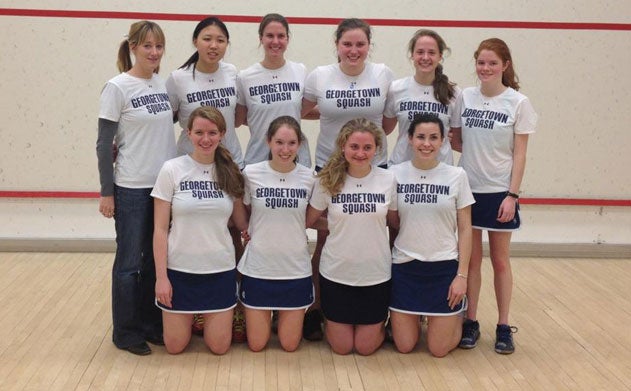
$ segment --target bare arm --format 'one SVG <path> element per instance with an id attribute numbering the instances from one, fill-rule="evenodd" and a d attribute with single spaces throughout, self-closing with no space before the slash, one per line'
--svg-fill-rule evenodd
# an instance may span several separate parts
<path id="1" fill-rule="evenodd" d="M 320 113 L 317 107 L 317 102 L 313 102 L 304 98 L 302 99 L 301 118 L 306 119 L 315 120 L 320 118 Z"/>
<path id="2" fill-rule="evenodd" d="M 513 164 L 511 174 L 511 179 L 508 191 L 515 194 L 519 194 L 519 191 L 525 170 L 527 146 L 528 140 L 528 134 L 516 134 L 514 139 Z M 501 222 L 508 222 L 514 219 L 516 209 L 517 199 L 509 196 L 507 196 L 502 202 L 498 211 L 498 215 L 497 220 Z"/>
<path id="3" fill-rule="evenodd" d="M 468 268 L 472 249 L 472 236 L 471 213 L 471 206 L 457 210 L 458 247 L 458 254 L 459 262 L 457 274 L 450 286 L 448 296 L 449 306 L 453 309 L 462 299 L 466 293 L 467 287 Z"/>
<path id="4" fill-rule="evenodd" d="M 154 224 L 153 247 L 156 276 L 155 294 L 158 301 L 168 307 L 171 307 L 172 293 L 172 287 L 167 275 L 168 234 L 171 211 L 171 203 L 158 199 L 154 199 Z"/>
<path id="5" fill-rule="evenodd" d="M 450 143 L 451 144 L 451 148 L 456 151 L 462 153 L 462 130 L 460 127 L 456 128 L 452 127 L 449 132 L 448 134 Z"/>
<path id="6" fill-rule="evenodd" d="M 320 227 L 318 227 L 318 222 L 324 211 L 313 208 L 311 205 L 307 205 L 306 218 L 306 227 L 308 228 L 312 228 L 321 230 L 325 230 L 327 229 L 326 225 L 323 229 Z M 322 224 L 321 222 L 320 220 L 320 224 Z"/>
<path id="7" fill-rule="evenodd" d="M 239 231 L 247 231 L 248 227 L 248 213 L 244 204 L 242 198 L 234 199 L 233 210 L 231 218 L 234 223 L 236 227 Z"/>
<path id="8" fill-rule="evenodd" d="M 383 117 L 382 122 L 382 126 L 385 133 L 387 135 L 391 134 L 397 124 L 397 118 L 391 118 L 384 116 Z"/>
<path id="9" fill-rule="evenodd" d="M 392 228 L 396 230 L 399 230 L 400 226 L 400 220 L 399 216 L 398 211 L 394 210 L 388 210 L 387 215 L 387 225 Z"/>
<path id="10" fill-rule="evenodd" d="M 247 125 L 247 115 L 248 111 L 247 107 L 239 104 L 236 105 L 235 114 L 235 128 L 240 126 L 243 125 Z"/>

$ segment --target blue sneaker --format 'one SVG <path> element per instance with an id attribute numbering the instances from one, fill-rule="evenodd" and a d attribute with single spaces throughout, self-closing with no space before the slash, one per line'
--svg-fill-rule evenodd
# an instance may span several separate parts
<path id="1" fill-rule="evenodd" d="M 480 336 L 479 326 L 479 322 L 468 319 L 464 319 L 463 328 L 461 340 L 458 346 L 463 349 L 471 349 L 477 347 L 477 341 Z"/>
<path id="2" fill-rule="evenodd" d="M 509 354 L 513 353 L 515 349 L 513 341 L 512 334 L 518 331 L 518 327 L 502 324 L 501 325 L 497 325 L 496 334 L 495 351 L 500 354 Z"/>

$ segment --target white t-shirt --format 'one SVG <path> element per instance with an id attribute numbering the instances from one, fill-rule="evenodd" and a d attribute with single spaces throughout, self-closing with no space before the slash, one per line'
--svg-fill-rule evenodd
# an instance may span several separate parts
<path id="1" fill-rule="evenodd" d="M 272 279 L 292 279 L 308 277 L 312 274 L 310 257 L 305 227 L 306 209 L 312 192 L 315 179 L 311 170 L 299 164 L 291 172 L 283 173 L 273 170 L 267 161 L 246 166 L 244 171 L 245 181 L 245 190 L 244 203 L 251 206 L 251 214 L 249 222 L 249 233 L 251 238 L 238 265 L 238 269 L 242 274 L 257 278 Z"/>
<path id="2" fill-rule="evenodd" d="M 462 90 L 455 86 L 454 96 L 448 105 L 443 104 L 435 98 L 433 86 L 420 85 L 413 77 L 409 76 L 392 82 L 387 95 L 387 100 L 384 115 L 389 118 L 397 118 L 398 124 L 398 132 L 397 141 L 388 162 L 389 166 L 413 159 L 413 152 L 408 140 L 408 129 L 415 116 L 421 114 L 431 114 L 437 116 L 444 125 L 445 137 L 437 160 L 453 165 L 453 154 L 447 133 L 451 127 L 460 127 L 460 111 L 457 106 L 458 100 Z"/>
<path id="3" fill-rule="evenodd" d="M 317 103 L 320 113 L 320 129 L 316 151 L 316 166 L 323 167 L 335 148 L 335 142 L 342 127 L 349 121 L 356 118 L 366 118 L 381 128 L 388 89 L 394 77 L 392 71 L 386 65 L 366 62 L 363 72 L 357 76 L 349 76 L 343 73 L 338 63 L 318 67 L 309 74 L 305 83 L 305 91 L 304 96 L 307 100 Z M 384 132 L 383 137 L 384 144 L 381 151 L 374 159 L 373 163 L 377 165 L 385 165 L 387 154 L 386 136 Z"/>
<path id="4" fill-rule="evenodd" d="M 509 189 L 513 162 L 514 134 L 529 134 L 535 132 L 537 116 L 528 98 L 524 95 L 509 87 L 501 94 L 490 98 L 482 95 L 479 87 L 469 87 L 464 90 L 461 96 L 462 102 L 461 106 L 463 150 L 459 165 L 463 167 L 467 173 L 473 193 L 492 193 L 505 191 Z"/>
<path id="5" fill-rule="evenodd" d="M 416 259 L 423 261 L 440 261 L 458 259 L 457 221 L 457 211 L 475 202 L 469 186 L 467 175 L 461 167 L 456 167 L 442 163 L 430 170 L 423 170 L 415 168 L 410 160 L 388 168 L 394 173 L 397 182 L 398 212 L 400 219 L 400 229 L 393 248 L 393 263 L 403 263 Z"/>
<path id="6" fill-rule="evenodd" d="M 240 144 L 235 131 L 235 110 L 237 98 L 236 83 L 237 68 L 229 63 L 220 62 L 218 71 L 211 73 L 203 73 L 196 69 L 193 76 L 193 65 L 183 69 L 178 69 L 172 72 L 166 82 L 166 86 L 173 111 L 178 113 L 178 120 L 182 130 L 177 142 L 178 155 L 182 155 L 192 153 L 193 147 L 187 135 L 187 128 L 189 117 L 193 110 L 201 106 L 211 106 L 217 108 L 222 114 L 226 123 L 226 133 L 222 142 L 230 152 L 235 162 L 239 167 L 243 168 L 243 158 Z"/>
<path id="7" fill-rule="evenodd" d="M 118 122 L 118 128 L 115 136 L 115 140 L 118 150 L 114 172 L 114 183 L 119 186 L 129 188 L 151 188 L 154 184 L 159 171 L 165 161 L 174 157 L 176 152 L 171 108 L 165 86 L 161 78 L 155 73 L 151 79 L 137 78 L 126 73 L 122 73 L 107 82 L 101 93 L 99 117 L 114 122 Z"/>
<path id="8" fill-rule="evenodd" d="M 257 63 L 244 70 L 240 71 L 237 76 L 238 104 L 248 107 L 247 121 L 251 136 L 245 155 L 245 165 L 268 160 L 269 149 L 266 138 L 266 134 L 270 124 L 273 120 L 281 116 L 291 116 L 300 123 L 302 102 L 306 72 L 306 67 L 300 63 L 287 61 L 282 67 L 277 69 L 268 69 Z M 302 142 L 298 155 L 299 163 L 307 167 L 311 167 L 311 157 L 308 142 L 305 138 Z"/>
<path id="9" fill-rule="evenodd" d="M 391 276 L 391 259 L 386 224 L 387 210 L 396 210 L 396 182 L 392 172 L 374 166 L 370 173 L 362 178 L 355 178 L 348 175 L 340 193 L 332 197 L 322 186 L 318 179 L 309 205 L 319 210 L 328 209 L 328 224 L 330 233 L 323 248 L 320 266 L 320 272 L 325 278 L 340 283 L 353 286 L 364 286 L 375 285 L 389 280 Z"/>
<path id="10" fill-rule="evenodd" d="M 187 154 L 165 162 L 151 194 L 154 197 L 171 203 L 171 225 L 168 237 L 168 246 L 167 265 L 169 269 L 198 274 L 216 273 L 233 269 L 235 253 L 233 244 L 227 226 L 233 210 L 233 198 L 219 188 L 216 182 L 215 164 L 202 164 L 195 161 Z"/>

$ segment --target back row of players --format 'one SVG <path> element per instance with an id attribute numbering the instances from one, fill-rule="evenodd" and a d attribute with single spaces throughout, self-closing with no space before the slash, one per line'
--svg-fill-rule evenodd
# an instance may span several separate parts
<path id="1" fill-rule="evenodd" d="M 234 252 L 226 228 L 229 218 L 252 239 L 238 267 L 244 276 L 239 295 L 246 308 L 248 341 L 253 351 L 263 349 L 269 337 L 269 309 L 280 309 L 279 336 L 283 348 L 295 351 L 301 338 L 304 310 L 321 296 L 328 342 L 335 352 L 371 354 L 384 339 L 384 322 L 390 307 L 395 345 L 402 351 L 412 350 L 418 339 L 418 315 L 429 316 L 428 342 L 431 353 L 441 357 L 455 347 L 474 348 L 480 335 L 476 314 L 481 282 L 482 230 L 488 230 L 499 314 L 495 350 L 501 354 L 514 351 L 508 317 L 512 286 L 509 253 L 511 232 L 519 228 L 518 195 L 524 170 L 528 134 L 535 131 L 536 116 L 528 99 L 520 93 L 509 50 L 500 38 L 484 40 L 474 54 L 480 86 L 460 90 L 443 75 L 441 61 L 447 45 L 434 30 L 418 30 L 408 44 L 415 74 L 397 81 L 387 66 L 366 61 L 371 41 L 371 27 L 361 19 L 344 19 L 335 32 L 338 63 L 318 67 L 308 75 L 304 65 L 284 59 L 290 32 L 285 17 L 268 13 L 259 24 L 259 38 L 265 53 L 263 60 L 242 71 L 222 61 L 230 38 L 225 24 L 215 17 L 203 19 L 194 30 L 193 43 L 198 50 L 164 82 L 157 76 L 166 38 L 158 25 L 148 21 L 135 22 L 119 49 L 118 64 L 122 73 L 109 81 L 102 90 L 97 147 L 101 185 L 100 213 L 115 218 L 117 249 L 112 275 L 113 339 L 115 346 L 139 355 L 152 352 L 146 342 L 161 342 L 163 333 L 168 352 L 180 352 L 188 344 L 193 313 L 204 313 L 206 342 L 214 353 L 228 351 L 234 296 Z M 300 118 L 320 119 L 315 165 L 319 180 L 311 178 L 309 144 L 300 131 Z M 319 230 L 314 266 L 316 294 L 311 294 L 311 276 L 304 232 L 305 223 Z M 250 128 L 251 139 L 243 156 L 234 128 L 245 124 Z M 385 135 L 393 131 L 398 121 L 400 132 L 390 161 L 386 160 Z M 386 216 L 391 227 L 402 226 L 391 257 L 387 245 Z M 461 169 L 453 167 L 452 148 L 462 152 Z M 178 120 L 183 130 L 175 145 L 172 120 Z M 327 225 L 318 218 L 327 210 L 330 235 L 324 247 Z M 287 215 L 301 228 L 293 231 Z M 278 256 L 287 262 L 269 262 Z M 154 297 L 164 314 L 153 305 Z M 459 314 L 466 310 L 465 324 Z M 245 182 L 238 170 L 244 168 Z"/>

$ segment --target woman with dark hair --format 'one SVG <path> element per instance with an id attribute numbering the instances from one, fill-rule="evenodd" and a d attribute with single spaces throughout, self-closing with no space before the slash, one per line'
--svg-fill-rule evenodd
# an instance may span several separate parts
<path id="1" fill-rule="evenodd" d="M 468 182 L 467 176 L 463 169 L 446 164 L 438 159 L 445 136 L 443 121 L 433 114 L 425 113 L 414 118 L 407 129 L 408 140 L 413 152 L 412 160 L 389 167 L 397 179 L 398 213 L 394 224 L 400 227 L 393 247 L 392 284 L 392 296 L 390 304 L 390 318 L 395 346 L 400 352 L 407 353 L 413 351 L 418 341 L 421 330 L 419 316 L 426 316 L 428 320 L 426 340 L 429 351 L 436 357 L 442 357 L 458 346 L 461 336 L 467 286 L 467 275 L 471 249 L 471 205 L 474 201 Z"/>
<path id="2" fill-rule="evenodd" d="M 215 17 L 207 17 L 198 23 L 194 30 L 192 41 L 197 51 L 178 69 L 172 72 L 167 80 L 166 84 L 174 114 L 182 129 L 180 136 L 177 143 L 179 155 L 191 153 L 193 148 L 187 135 L 188 131 L 187 126 L 189 116 L 194 109 L 201 106 L 209 106 L 217 108 L 222 114 L 226 122 L 226 134 L 222 141 L 239 167 L 243 168 L 243 158 L 240 144 L 235 132 L 235 126 L 234 122 L 237 97 L 236 90 L 236 79 L 237 71 L 235 66 L 223 61 L 230 40 L 230 36 L 226 25 L 219 19 Z"/>
<path id="3" fill-rule="evenodd" d="M 265 347 L 270 337 L 271 323 L 271 310 L 278 311 L 278 336 L 282 348 L 287 351 L 293 351 L 297 349 L 302 338 L 302 329 L 305 310 L 314 302 L 311 266 L 305 227 L 305 215 L 315 179 L 310 169 L 296 163 L 297 156 L 303 137 L 299 123 L 292 116 L 282 116 L 272 121 L 265 137 L 270 150 L 269 160 L 245 166 L 244 174 L 246 182 L 244 202 L 250 212 L 249 241 L 237 268 L 242 275 L 240 287 L 240 301 L 244 304 L 248 345 L 252 351 L 260 351 Z M 283 238 L 282 242 L 278 241 L 279 236 Z"/>
<path id="4" fill-rule="evenodd" d="M 265 133 L 274 119 L 281 116 L 288 115 L 300 122 L 306 68 L 302 63 L 298 63 L 287 60 L 285 56 L 290 37 L 289 25 L 285 17 L 278 14 L 272 13 L 264 16 L 259 25 L 258 31 L 259 41 L 264 51 L 264 59 L 239 72 L 237 79 L 238 94 L 239 98 L 236 111 L 236 126 L 248 125 L 250 133 L 250 139 L 245 154 L 245 164 L 252 164 L 267 160 L 269 150 L 266 140 Z M 307 138 L 301 141 L 298 157 L 298 163 L 307 167 L 311 167 L 311 157 Z"/>
<path id="5" fill-rule="evenodd" d="M 421 29 L 416 32 L 409 41 L 408 50 L 415 71 L 414 75 L 393 81 L 388 92 L 383 124 L 385 132 L 389 134 L 398 122 L 399 126 L 399 133 L 396 144 L 388 161 L 389 165 L 401 163 L 410 160 L 414 155 L 407 133 L 410 124 L 414 117 L 421 114 L 433 114 L 441 120 L 445 129 L 460 128 L 460 112 L 456 106 L 461 92 L 448 78 L 443 72 L 442 62 L 449 49 L 442 37 L 433 30 Z M 453 155 L 449 140 L 445 138 L 437 159 L 453 166 Z"/>

